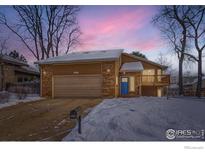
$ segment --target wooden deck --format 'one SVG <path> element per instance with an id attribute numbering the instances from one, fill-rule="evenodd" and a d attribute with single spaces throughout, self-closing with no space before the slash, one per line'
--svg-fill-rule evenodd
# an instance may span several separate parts
<path id="1" fill-rule="evenodd" d="M 141 83 L 142 86 L 168 86 L 170 83 L 170 75 L 141 75 L 140 77 L 139 75 L 137 81 Z"/>

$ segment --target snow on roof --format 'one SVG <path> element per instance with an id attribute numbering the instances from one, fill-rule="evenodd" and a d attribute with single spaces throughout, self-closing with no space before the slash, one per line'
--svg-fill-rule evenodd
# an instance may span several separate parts
<path id="1" fill-rule="evenodd" d="M 128 63 L 124 63 L 121 68 L 120 72 L 136 72 L 143 71 L 144 70 L 143 66 L 141 62 L 130 62 Z"/>
<path id="2" fill-rule="evenodd" d="M 113 60 L 119 58 L 121 54 L 123 51 L 123 49 L 114 49 L 112 50 L 102 50 L 92 51 L 76 52 L 72 52 L 68 54 L 62 56 L 52 57 L 54 58 L 49 58 L 45 60 L 41 60 L 36 62 L 38 64 L 45 64 L 62 63 L 74 62 L 83 61 L 89 61 L 98 60 L 96 61 L 105 60 Z"/>
<path id="3" fill-rule="evenodd" d="M 176 84 L 170 84 L 169 88 L 178 88 L 180 87 Z"/>
<path id="4" fill-rule="evenodd" d="M 191 83 L 197 83 L 198 82 L 198 78 L 197 78 Z M 204 77 L 203 75 L 202 80 L 205 80 L 205 76 Z"/>
<path id="5" fill-rule="evenodd" d="M 183 85 L 192 85 L 198 82 L 198 78 L 197 78 L 192 81 L 194 82 L 187 83 Z M 205 80 L 205 76 L 204 77 L 203 75 L 202 80 Z"/>
<path id="6" fill-rule="evenodd" d="M 27 66 L 28 64 L 25 62 L 19 60 L 7 55 L 0 55 L 0 57 L 3 61 L 14 64 L 19 65 L 23 65 Z"/>
<path id="7" fill-rule="evenodd" d="M 40 73 L 38 69 L 34 67 L 30 66 L 24 66 L 16 68 L 15 67 L 15 71 L 17 71 L 31 74 L 39 75 Z"/>

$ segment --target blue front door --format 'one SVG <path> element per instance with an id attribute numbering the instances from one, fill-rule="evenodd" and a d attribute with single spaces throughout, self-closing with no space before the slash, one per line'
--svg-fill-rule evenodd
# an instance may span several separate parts
<path id="1" fill-rule="evenodd" d="M 122 77 L 121 80 L 121 95 L 127 95 L 128 93 L 128 78 L 126 77 Z"/>

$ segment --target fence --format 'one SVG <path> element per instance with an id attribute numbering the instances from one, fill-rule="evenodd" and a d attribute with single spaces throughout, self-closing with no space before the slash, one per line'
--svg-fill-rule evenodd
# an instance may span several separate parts
<path id="1" fill-rule="evenodd" d="M 184 96 L 196 96 L 196 90 L 192 89 L 184 88 L 183 92 L 184 90 Z M 179 94 L 179 89 L 177 88 L 169 88 L 168 93 L 169 96 L 178 96 Z M 202 88 L 201 91 L 201 96 L 203 96 L 204 98 L 205 94 L 205 88 Z"/>
<path id="2" fill-rule="evenodd" d="M 196 96 L 196 90 L 190 89 L 184 89 L 184 96 Z M 205 96 L 205 88 L 202 88 L 201 91 L 201 96 Z"/>

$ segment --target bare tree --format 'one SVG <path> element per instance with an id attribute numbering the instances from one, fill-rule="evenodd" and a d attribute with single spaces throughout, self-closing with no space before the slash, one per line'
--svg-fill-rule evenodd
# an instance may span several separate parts
<path id="1" fill-rule="evenodd" d="M 169 75 L 174 76 L 176 73 L 176 69 L 173 68 L 173 64 L 172 64 L 171 60 L 168 59 L 165 54 L 164 54 L 160 52 L 157 58 L 156 59 L 157 62 L 162 65 L 167 66 L 166 73 L 171 74 Z"/>
<path id="2" fill-rule="evenodd" d="M 179 62 L 179 72 L 178 76 L 179 80 L 179 94 L 182 95 L 183 95 L 183 64 L 186 56 L 187 44 L 188 40 L 187 39 L 187 30 L 189 26 L 188 25 L 186 22 L 186 14 L 190 11 L 189 7 L 183 6 L 165 6 L 160 10 L 159 14 L 156 15 L 153 20 L 153 23 L 158 26 L 161 31 L 163 36 L 168 40 L 169 44 L 171 44 L 172 48 L 177 55 Z"/>
<path id="3" fill-rule="evenodd" d="M 203 6 L 190 6 L 190 10 L 186 17 L 187 21 L 190 25 L 188 36 L 189 37 L 193 40 L 195 48 L 197 52 L 197 56 L 195 56 L 192 54 L 188 54 L 190 57 L 198 63 L 198 80 L 197 85 L 196 96 L 201 97 L 202 79 L 202 74 L 203 76 L 202 69 L 202 58 L 203 52 L 205 48 L 205 7 Z"/>
<path id="4" fill-rule="evenodd" d="M 80 29 L 78 25 L 77 19 L 77 15 L 79 11 L 79 6 L 13 6 L 12 8 L 15 10 L 19 17 L 18 21 L 14 24 L 10 24 L 7 20 L 6 16 L 2 12 L 0 15 L 0 24 L 4 25 L 17 36 L 37 60 L 43 59 L 51 57 L 58 56 L 61 50 L 64 50 L 67 54 L 70 49 L 74 47 L 79 43 Z"/>
<path id="5" fill-rule="evenodd" d="M 7 43 L 7 39 L 1 39 L 0 42 L 0 55 L 3 55 L 4 53 L 8 48 Z"/>
<path id="6" fill-rule="evenodd" d="M 4 52 L 6 52 L 8 48 L 7 45 L 7 39 L 1 39 L 0 42 L 0 81 L 1 79 L 0 84 L 1 82 L 0 86 L 1 84 L 0 90 L 4 90 L 4 64 L 2 60 L 2 59 Z"/>

